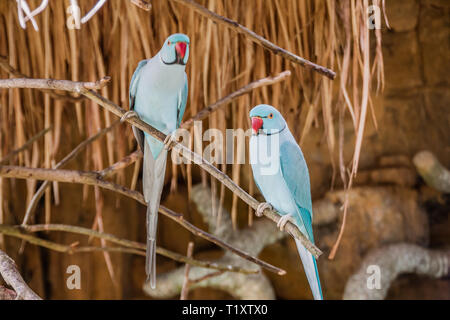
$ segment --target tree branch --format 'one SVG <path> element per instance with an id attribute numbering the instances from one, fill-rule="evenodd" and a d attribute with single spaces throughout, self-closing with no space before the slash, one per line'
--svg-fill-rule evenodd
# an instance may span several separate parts
<path id="1" fill-rule="evenodd" d="M 144 244 L 125 239 L 122 239 L 110 234 L 99 232 L 95 230 L 75 226 L 52 224 L 40 225 L 12 226 L 0 225 L 0 233 L 25 240 L 30 243 L 50 249 L 58 252 L 71 254 L 96 251 L 115 251 L 134 254 L 145 255 L 146 244 Z M 81 247 L 65 245 L 60 244 L 36 237 L 32 235 L 25 233 L 25 231 L 29 232 L 50 231 L 62 231 L 85 235 L 106 240 L 112 243 L 124 246 L 126 248 L 106 247 Z M 197 260 L 179 254 L 157 246 L 156 252 L 161 255 L 176 261 L 203 268 L 247 274 L 257 273 L 258 271 L 237 267 L 227 264 L 220 264 L 213 262 Z"/>
<path id="2" fill-rule="evenodd" d="M 119 161 L 110 166 L 110 167 L 106 168 L 99 172 L 102 177 L 104 178 L 108 178 L 115 174 L 118 171 L 127 167 L 135 162 L 143 156 L 142 152 L 138 149 L 129 155 L 125 157 Z"/>
<path id="3" fill-rule="evenodd" d="M 272 244 L 286 236 L 286 234 L 279 231 L 274 224 L 266 220 L 258 219 L 251 228 L 242 229 L 237 231 L 233 231 L 231 219 L 229 214 L 223 207 L 224 213 L 219 227 L 211 208 L 220 206 L 218 199 L 212 196 L 209 188 L 199 184 L 192 187 L 191 199 L 196 205 L 198 211 L 207 225 L 210 232 L 216 236 L 224 239 L 234 247 L 239 247 L 254 256 L 258 256 L 266 246 Z M 272 286 L 264 273 L 248 276 L 235 273 L 219 273 L 196 267 L 191 267 L 189 277 L 196 280 L 189 280 L 189 287 L 193 289 L 199 287 L 217 288 L 223 290 L 240 299 L 274 299 L 275 295 Z M 179 294 L 185 279 L 185 267 L 180 267 L 166 273 L 158 275 L 157 279 L 158 285 L 156 289 L 151 289 L 148 283 L 144 283 L 144 291 L 152 297 L 163 298 L 169 298 Z M 227 250 L 224 255 L 215 262 L 248 267 L 252 266 L 251 262 L 239 258 Z"/>
<path id="4" fill-rule="evenodd" d="M 50 126 L 51 127 L 42 130 L 26 142 L 19 148 L 15 150 L 14 150 L 5 156 L 4 158 L 0 159 L 0 165 L 6 163 L 16 155 L 30 147 L 33 143 L 50 131 L 53 128 Z"/>
<path id="5" fill-rule="evenodd" d="M 146 11 L 150 11 L 152 7 L 151 3 L 148 2 L 143 0 L 131 0 L 131 4 L 132 3 L 142 9 Z"/>
<path id="6" fill-rule="evenodd" d="M 196 12 L 206 17 L 219 24 L 221 24 L 235 31 L 244 35 L 252 41 L 260 45 L 266 49 L 280 56 L 304 67 L 324 75 L 333 80 L 334 80 L 337 74 L 333 71 L 296 55 L 274 44 L 251 30 L 228 18 L 219 15 L 211 11 L 192 0 L 172 0 L 178 3 L 182 4 L 192 9 Z"/>
<path id="7" fill-rule="evenodd" d="M 17 294 L 16 298 L 19 297 L 25 300 L 42 300 L 25 282 L 20 274 L 14 261 L 4 252 L 0 249 L 0 273 L 3 278 L 7 284 L 13 288 Z"/>
<path id="8" fill-rule="evenodd" d="M 10 65 L 7 57 L 4 57 L 0 55 L 0 67 L 2 68 L 11 75 L 17 78 L 29 78 L 28 76 L 20 72 Z M 56 99 L 60 99 L 67 100 L 71 102 L 78 102 L 84 98 L 83 96 L 75 97 L 68 95 L 63 95 L 56 93 L 53 91 L 45 89 L 41 89 L 44 93 L 49 94 L 52 98 Z"/>
<path id="9" fill-rule="evenodd" d="M 238 97 L 248 93 L 257 88 L 277 83 L 284 80 L 291 75 L 291 72 L 289 70 L 281 72 L 277 75 L 259 79 L 244 86 L 223 98 L 219 100 L 207 107 L 203 109 L 194 116 L 181 124 L 180 128 L 188 129 L 193 125 L 194 121 L 198 121 L 207 118 L 210 114 L 218 109 L 222 106 L 230 102 L 234 99 Z"/>
<path id="10" fill-rule="evenodd" d="M 186 263 L 185 268 L 184 279 L 182 287 L 180 296 L 180 300 L 186 300 L 188 295 L 189 289 L 189 277 L 190 265 Z M 192 257 L 193 252 L 194 244 L 193 242 L 189 242 L 187 252 L 187 257 Z"/>
<path id="11" fill-rule="evenodd" d="M 96 134 L 83 141 L 68 154 L 60 161 L 54 166 L 54 169 L 58 169 L 62 167 L 75 157 L 86 147 L 94 141 L 98 139 L 106 134 L 114 128 L 121 121 L 117 120 L 108 127 L 101 130 Z M 33 196 L 28 206 L 22 223 L 23 225 L 27 224 L 34 212 L 40 199 L 49 185 L 49 181 L 44 181 L 42 184 Z"/>
<path id="12" fill-rule="evenodd" d="M 86 96 L 99 105 L 105 108 L 119 117 L 121 117 L 125 114 L 125 110 L 116 104 L 95 92 L 86 88 L 95 86 L 94 87 L 98 88 L 102 82 L 109 80 L 105 78 L 95 83 L 74 82 L 67 80 L 37 79 L 12 79 L 0 80 L 0 88 L 46 88 L 78 92 Z M 203 169 L 222 183 L 251 207 L 256 210 L 259 204 L 257 200 L 252 197 L 240 187 L 234 183 L 232 179 L 210 163 L 178 142 L 171 141 L 171 147 L 186 159 L 197 164 Z M 297 227 L 294 223 L 288 222 L 285 227 L 285 230 L 301 242 L 303 246 L 317 258 L 322 254 L 319 248 L 309 241 Z M 166 139 L 166 135 L 138 118 L 132 117 L 125 120 L 129 123 L 151 135 L 162 142 Z M 277 223 L 282 216 L 276 211 L 271 209 L 265 209 L 263 213 L 265 216 Z"/>
<path id="13" fill-rule="evenodd" d="M 0 177 L 43 180 L 71 183 L 77 183 L 98 186 L 121 194 L 131 198 L 145 205 L 147 205 L 142 194 L 117 184 L 104 180 L 99 172 L 85 171 L 81 171 L 54 169 L 31 168 L 12 166 L 0 166 Z M 189 223 L 188 221 L 184 220 L 183 216 L 161 205 L 159 211 L 184 227 L 191 232 L 212 242 L 268 270 L 282 275 L 286 273 L 285 271 L 248 254 L 247 253 L 228 244 Z M 28 228 L 24 224 L 23 228 Z"/>

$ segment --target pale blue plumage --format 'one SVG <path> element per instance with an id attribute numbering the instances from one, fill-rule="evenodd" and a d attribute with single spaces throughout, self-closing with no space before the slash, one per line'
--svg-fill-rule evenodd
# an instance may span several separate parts
<path id="1" fill-rule="evenodd" d="M 189 38 L 183 34 L 173 34 L 167 38 L 161 50 L 151 59 L 141 61 L 133 74 L 130 84 L 130 110 L 134 110 L 140 119 L 167 135 L 173 133 L 180 125 L 186 106 L 188 91 L 187 77 L 185 69 L 189 54 Z M 152 288 L 155 288 L 156 274 L 156 267 L 155 260 L 156 246 L 157 214 L 164 181 L 164 176 L 166 165 L 167 152 L 162 142 L 133 126 L 133 131 L 140 147 L 144 154 L 143 177 L 143 191 L 147 206 L 147 245 L 146 272 Z"/>
<path id="2" fill-rule="evenodd" d="M 291 214 L 300 230 L 310 241 L 314 242 L 312 226 L 312 204 L 310 190 L 310 180 L 307 166 L 301 150 L 291 133 L 282 115 L 274 107 L 267 105 L 259 105 L 251 110 L 250 115 L 256 126 L 254 134 L 250 140 L 250 155 L 253 173 L 256 184 L 267 201 L 278 211 L 283 215 Z M 300 242 L 296 241 L 297 246 L 314 298 L 323 299 L 317 266 L 315 259 L 303 246 Z"/>

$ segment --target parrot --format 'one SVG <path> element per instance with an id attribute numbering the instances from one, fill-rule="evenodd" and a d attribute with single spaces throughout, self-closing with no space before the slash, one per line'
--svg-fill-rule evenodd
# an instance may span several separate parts
<path id="1" fill-rule="evenodd" d="M 312 224 L 313 217 L 309 175 L 308 168 L 301 149 L 291 133 L 284 118 L 279 111 L 272 106 L 265 104 L 261 104 L 254 107 L 249 114 L 251 120 L 252 130 L 249 145 L 250 161 L 254 178 L 256 185 L 267 202 L 259 203 L 255 214 L 260 217 L 266 208 L 274 208 L 282 215 L 277 225 L 282 232 L 288 220 L 294 223 L 309 240 L 314 243 Z M 299 240 L 295 239 L 296 244 L 313 296 L 315 300 L 323 300 L 322 292 L 317 265 L 315 258 L 302 244 Z"/>
<path id="2" fill-rule="evenodd" d="M 143 153 L 143 192 L 147 206 L 146 218 L 147 238 L 145 271 L 151 288 L 156 288 L 156 240 L 158 212 L 165 174 L 168 149 L 174 138 L 174 132 L 179 127 L 186 108 L 188 89 L 187 75 L 185 70 L 189 55 L 190 40 L 188 36 L 180 33 L 169 35 L 158 53 L 150 59 L 140 61 L 131 79 L 129 90 L 129 110 L 121 118 L 122 122 L 131 117 L 137 117 L 168 136 L 163 143 L 149 134 L 133 126 L 132 130 L 139 146 Z"/>

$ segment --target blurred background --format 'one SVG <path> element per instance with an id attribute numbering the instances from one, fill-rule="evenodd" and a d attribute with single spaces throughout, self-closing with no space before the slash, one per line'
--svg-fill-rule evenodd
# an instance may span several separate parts
<path id="1" fill-rule="evenodd" d="M 449 87 L 450 2 L 443 0 L 389 0 L 385 1 L 231 0 L 195 0 L 200 4 L 221 15 L 236 21 L 279 46 L 336 72 L 338 77 L 334 81 L 289 62 L 223 25 L 216 24 L 176 1 L 151 0 L 152 10 L 146 11 L 128 1 L 110 0 L 80 29 L 66 28 L 70 1 L 49 1 L 48 7 L 34 18 L 40 30 L 35 31 L 30 22 L 23 30 L 18 20 L 16 0 L 0 1 L 0 78 L 27 77 L 93 81 L 111 75 L 112 81 L 98 92 L 128 110 L 128 85 L 138 62 L 156 55 L 168 35 L 177 32 L 187 33 L 191 41 L 188 66 L 189 95 L 184 121 L 202 109 L 252 81 L 288 70 L 293 74 L 282 82 L 256 89 L 221 108 L 203 122 L 203 129 L 250 128 L 248 112 L 255 105 L 263 102 L 277 107 L 285 117 L 304 154 L 309 167 L 315 215 L 314 230 L 317 245 L 324 253 L 317 262 L 325 299 L 342 299 L 349 278 L 359 270 L 365 256 L 394 244 L 405 243 L 443 251 L 448 250 L 450 243 L 450 199 L 447 191 L 437 189 L 424 175 L 414 157 L 423 150 L 429 150 L 444 167 L 450 168 L 450 94 Z M 158 269 L 162 291 L 151 293 L 145 286 L 144 257 L 116 252 L 60 253 L 0 234 L 0 247 L 16 261 L 25 280 L 35 292 L 45 299 L 119 299 L 178 298 L 180 286 L 174 276 L 184 265 L 158 255 Z M 51 168 L 83 141 L 118 119 L 88 99 L 61 98 L 42 91 L 27 89 L 1 89 L 0 94 L 0 160 L 45 128 L 52 129 L 25 150 L 8 161 L 10 165 Z M 59 223 L 90 228 L 139 242 L 145 242 L 145 207 L 135 201 L 102 189 L 74 184 L 52 183 L 37 205 L 30 223 Z M 168 165 L 161 204 L 184 215 L 185 219 L 206 230 L 215 226 L 205 216 L 218 209 L 223 215 L 224 232 L 245 250 L 248 233 L 269 232 L 260 230 L 252 209 L 195 165 Z M 264 271 L 259 277 L 223 275 L 189 291 L 189 299 L 247 298 L 237 287 L 246 287 L 258 291 L 257 298 L 304 299 L 313 298 L 292 238 L 278 235 L 259 252 L 260 258 L 287 271 L 287 275 L 280 276 Z M 119 124 L 84 150 L 64 168 L 78 170 L 101 170 L 122 159 L 137 148 L 130 125 Z M 386 299 L 450 299 L 449 277 L 434 278 L 415 274 L 417 270 L 412 268 L 391 282 Z M 19 225 L 41 181 L 0 178 L 0 224 Z M 186 255 L 188 241 L 194 241 L 194 258 L 212 260 L 219 259 L 224 253 L 219 247 L 193 235 L 161 214 L 158 229 L 158 246 Z M 262 200 L 253 182 L 249 164 L 217 165 L 258 200 Z M 99 240 L 62 232 L 41 232 L 39 237 L 63 244 L 104 245 Z M 111 177 L 114 182 L 142 191 L 141 177 L 135 182 L 135 164 Z M 358 163 L 358 173 L 348 194 L 345 228 L 333 259 L 329 258 L 343 222 L 343 206 L 350 175 Z M 81 270 L 81 290 L 68 290 L 66 268 L 77 264 Z M 369 4 L 380 9 L 381 29 L 371 29 L 367 21 Z M 97 1 L 79 0 L 82 17 Z M 29 1 L 30 8 L 36 8 L 42 1 Z M 354 147 L 361 138 L 361 151 Z M 364 92 L 370 92 L 368 101 L 364 99 Z"/>

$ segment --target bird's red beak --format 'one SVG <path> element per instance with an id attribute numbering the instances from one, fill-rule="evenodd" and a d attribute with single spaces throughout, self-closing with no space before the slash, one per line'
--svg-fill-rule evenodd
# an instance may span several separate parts
<path id="1" fill-rule="evenodd" d="M 185 42 L 177 42 L 175 46 L 176 50 L 176 51 L 178 55 L 181 59 L 184 59 L 186 51 L 187 45 Z"/>
<path id="2" fill-rule="evenodd" d="M 251 118 L 252 122 L 252 126 L 253 132 L 255 134 L 259 133 L 258 132 L 261 128 L 263 124 L 263 119 L 259 117 L 253 117 Z"/>

